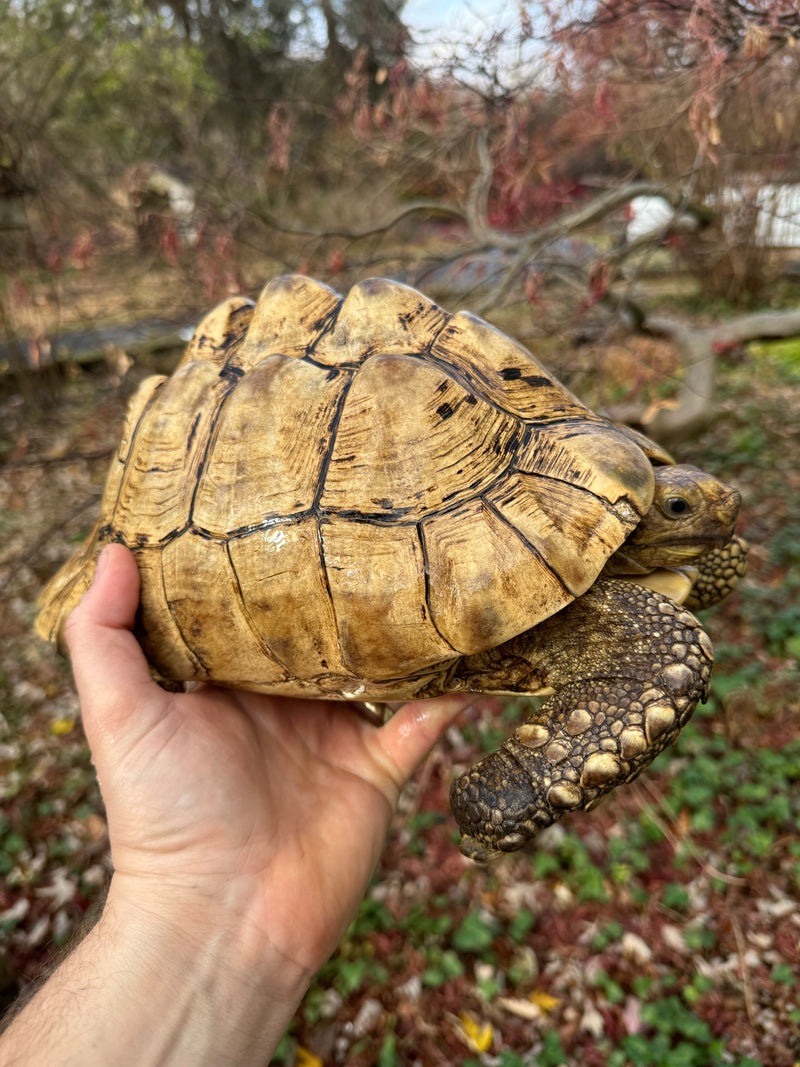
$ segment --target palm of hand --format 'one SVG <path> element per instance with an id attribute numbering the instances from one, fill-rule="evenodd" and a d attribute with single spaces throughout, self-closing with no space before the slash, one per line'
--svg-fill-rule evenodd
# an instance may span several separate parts
<path id="1" fill-rule="evenodd" d="M 406 704 L 385 727 L 377 729 L 344 703 L 296 700 L 204 686 L 189 694 L 168 694 L 153 682 L 143 654 L 130 630 L 138 601 L 138 573 L 131 555 L 113 545 L 89 592 L 69 621 L 67 634 L 87 732 L 107 807 L 116 883 L 132 897 L 145 900 L 168 889 L 181 898 L 236 901 L 254 924 L 287 943 L 281 948 L 314 969 L 328 956 L 352 915 L 378 859 L 389 821 L 404 782 L 451 719 L 468 702 L 462 696 Z"/>

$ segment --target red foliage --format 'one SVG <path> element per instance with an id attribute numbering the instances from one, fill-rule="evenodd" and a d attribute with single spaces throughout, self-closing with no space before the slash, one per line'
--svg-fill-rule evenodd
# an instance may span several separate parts
<path id="1" fill-rule="evenodd" d="M 63 255 L 60 248 L 55 243 L 51 243 L 47 248 L 46 257 L 46 262 L 48 270 L 52 273 L 57 274 L 63 270 L 64 262 Z"/>
<path id="2" fill-rule="evenodd" d="M 328 262 L 328 271 L 332 274 L 338 274 L 344 272 L 346 265 L 346 261 L 344 253 L 341 248 L 336 248 L 331 253 Z"/>
<path id="3" fill-rule="evenodd" d="M 159 236 L 159 247 L 162 255 L 166 262 L 174 266 L 179 261 L 181 248 L 181 240 L 175 223 L 171 220 L 169 220 Z"/>
<path id="4" fill-rule="evenodd" d="M 90 264 L 96 252 L 96 246 L 93 238 L 90 233 L 84 232 L 78 236 L 74 242 L 70 251 L 70 259 L 74 267 L 81 270 L 86 269 Z"/>

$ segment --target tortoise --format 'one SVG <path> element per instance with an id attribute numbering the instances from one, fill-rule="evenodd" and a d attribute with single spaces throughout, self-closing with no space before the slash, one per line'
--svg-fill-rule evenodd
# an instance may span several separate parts
<path id="1" fill-rule="evenodd" d="M 451 314 L 413 289 L 390 280 L 370 279 L 354 286 L 345 298 L 309 277 L 289 274 L 268 283 L 257 302 L 233 296 L 203 318 L 173 375 L 147 378 L 133 395 L 94 531 L 43 591 L 37 629 L 42 636 L 60 643 L 66 618 L 90 583 L 99 551 L 110 540 L 133 550 L 142 576 L 137 634 L 157 677 L 170 684 L 201 681 L 276 694 L 355 701 L 376 715 L 392 703 L 454 691 L 551 695 L 502 747 L 453 782 L 451 801 L 466 855 L 481 860 L 528 845 L 536 833 L 571 810 L 590 807 L 612 788 L 635 777 L 675 737 L 709 689 L 712 643 L 686 607 L 701 608 L 728 595 L 745 569 L 745 545 L 733 533 L 740 495 L 696 468 L 678 465 L 655 443 L 590 411 L 543 367 L 528 350 L 468 311 Z"/>

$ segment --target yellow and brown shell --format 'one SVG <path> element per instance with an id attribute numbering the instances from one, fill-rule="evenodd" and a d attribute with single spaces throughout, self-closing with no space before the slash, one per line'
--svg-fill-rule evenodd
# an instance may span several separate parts
<path id="1" fill-rule="evenodd" d="M 651 462 L 630 436 L 592 413 L 548 373 L 526 349 L 470 313 L 450 314 L 411 288 L 378 278 L 357 284 L 344 299 L 324 285 L 303 276 L 284 276 L 268 284 L 257 303 L 233 297 L 204 318 L 174 374 L 146 380 L 132 399 L 119 449 L 112 463 L 95 529 L 81 550 L 58 572 L 42 594 L 38 631 L 58 641 L 67 616 L 89 584 L 101 545 L 118 540 L 134 550 L 143 582 L 138 632 L 153 667 L 167 680 L 198 680 L 285 694 L 391 699 L 420 693 L 462 656 L 494 647 L 552 615 L 590 587 L 608 559 L 648 510 L 654 492 Z"/>

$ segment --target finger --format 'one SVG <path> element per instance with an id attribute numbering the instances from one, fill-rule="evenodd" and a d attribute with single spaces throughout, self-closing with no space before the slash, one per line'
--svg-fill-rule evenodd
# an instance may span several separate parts
<path id="1" fill-rule="evenodd" d="M 162 693 L 152 680 L 145 656 L 132 633 L 139 597 L 139 573 L 134 557 L 123 545 L 111 544 L 106 547 L 100 557 L 92 584 L 67 621 L 65 632 L 87 732 L 91 732 L 96 717 L 102 713 L 107 728 L 114 731 L 114 715 L 122 718 L 133 705 L 141 705 L 146 697 Z"/>
<path id="2" fill-rule="evenodd" d="M 475 695 L 448 694 L 444 696 L 406 703 L 374 735 L 384 751 L 404 779 L 410 778 L 416 768 L 456 718 L 474 703 Z"/>

